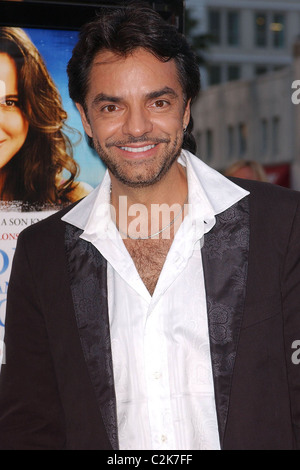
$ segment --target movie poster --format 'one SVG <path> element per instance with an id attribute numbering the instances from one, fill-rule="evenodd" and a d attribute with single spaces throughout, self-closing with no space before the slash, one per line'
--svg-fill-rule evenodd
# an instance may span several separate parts
<path id="1" fill-rule="evenodd" d="M 0 364 L 5 361 L 4 331 L 5 325 L 6 296 L 14 253 L 19 233 L 29 226 L 47 217 L 63 207 L 85 196 L 99 184 L 105 172 L 105 167 L 92 149 L 88 146 L 81 123 L 79 114 L 69 97 L 66 67 L 77 39 L 78 31 L 72 31 L 0 27 L 0 226 Z"/>

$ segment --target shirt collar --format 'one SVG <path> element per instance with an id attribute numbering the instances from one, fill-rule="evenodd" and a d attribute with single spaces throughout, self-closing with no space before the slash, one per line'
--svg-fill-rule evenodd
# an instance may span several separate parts
<path id="1" fill-rule="evenodd" d="M 200 184 L 196 186 L 201 193 L 205 195 L 215 215 L 220 214 L 250 193 L 248 192 L 225 177 L 219 172 L 210 167 L 197 157 L 191 153 L 183 149 L 178 161 L 187 167 L 187 170 L 196 182 L 196 179 Z"/>
<path id="2" fill-rule="evenodd" d="M 183 150 L 178 160 L 179 163 L 186 167 L 189 192 L 189 203 L 192 207 L 192 219 L 193 223 L 205 224 L 205 233 L 209 231 L 215 224 L 215 215 L 221 213 L 249 194 L 249 192 L 230 181 L 218 172 L 207 165 L 196 156 L 185 150 Z M 111 219 L 110 192 L 110 177 L 107 170 L 100 185 L 65 215 L 62 220 L 83 230 L 88 239 L 92 242 L 96 239 L 116 235 L 116 228 Z"/>
<path id="3" fill-rule="evenodd" d="M 107 169 L 101 183 L 87 196 L 81 201 L 62 218 L 62 220 L 70 224 L 75 226 L 80 229 L 85 230 L 88 226 L 93 217 L 100 212 L 104 215 L 102 226 L 108 222 L 108 214 L 107 212 L 110 201 L 110 177 Z"/>

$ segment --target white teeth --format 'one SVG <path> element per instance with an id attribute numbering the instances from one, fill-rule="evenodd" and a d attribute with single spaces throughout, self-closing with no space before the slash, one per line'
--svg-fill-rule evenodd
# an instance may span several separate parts
<path id="1" fill-rule="evenodd" d="M 155 145 L 148 145 L 148 146 L 136 148 L 130 147 L 121 147 L 121 149 L 129 152 L 136 153 L 141 153 L 149 150 L 155 147 Z"/>

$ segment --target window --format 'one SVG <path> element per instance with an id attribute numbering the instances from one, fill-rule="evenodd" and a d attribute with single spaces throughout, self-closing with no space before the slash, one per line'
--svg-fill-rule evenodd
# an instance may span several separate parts
<path id="1" fill-rule="evenodd" d="M 209 30 L 211 37 L 211 43 L 215 45 L 219 45 L 221 42 L 221 16 L 219 11 L 211 10 L 209 12 Z"/>
<path id="2" fill-rule="evenodd" d="M 255 75 L 258 76 L 266 74 L 268 72 L 268 68 L 265 66 L 257 66 L 255 69 Z"/>
<path id="3" fill-rule="evenodd" d="M 219 65 L 210 65 L 208 69 L 209 80 L 209 84 L 212 85 L 216 85 L 221 83 L 222 79 L 222 73 L 221 66 Z"/>
<path id="4" fill-rule="evenodd" d="M 267 45 L 268 30 L 267 29 L 267 17 L 266 13 L 256 13 L 255 16 L 255 42 L 257 47 L 266 47 Z"/>
<path id="5" fill-rule="evenodd" d="M 240 69 L 241 68 L 237 65 L 229 65 L 228 68 L 228 81 L 230 81 L 239 80 L 241 76 Z"/>
<path id="6" fill-rule="evenodd" d="M 240 157 L 246 156 L 245 155 L 247 150 L 247 127 L 245 124 L 241 123 L 238 128 L 239 136 L 239 153 Z"/>
<path id="7" fill-rule="evenodd" d="M 255 45 L 258 47 L 264 47 L 281 48 L 285 47 L 285 42 L 286 16 L 282 13 L 272 13 L 260 12 L 255 14 Z"/>
<path id="8" fill-rule="evenodd" d="M 279 154 L 280 148 L 279 149 L 280 137 L 280 118 L 278 117 L 274 117 L 272 120 L 272 151 L 274 156 Z"/>
<path id="9" fill-rule="evenodd" d="M 239 14 L 240 13 L 231 11 L 227 13 L 227 41 L 228 45 L 233 46 L 238 46 L 240 42 L 239 31 Z"/>
<path id="10" fill-rule="evenodd" d="M 285 45 L 285 16 L 282 14 L 274 14 L 273 17 L 273 21 L 270 26 L 273 36 L 273 47 L 276 48 L 283 48 Z"/>

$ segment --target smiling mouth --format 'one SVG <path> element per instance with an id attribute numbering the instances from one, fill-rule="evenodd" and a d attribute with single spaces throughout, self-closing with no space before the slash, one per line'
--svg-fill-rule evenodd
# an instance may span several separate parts
<path id="1" fill-rule="evenodd" d="M 142 153 L 152 149 L 157 146 L 155 145 L 157 144 L 152 144 L 154 145 L 150 145 L 142 147 L 137 147 L 139 148 L 133 147 L 120 147 L 121 149 L 122 150 L 133 153 Z"/>

